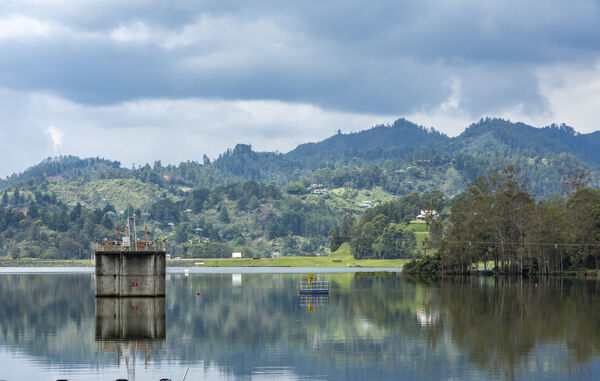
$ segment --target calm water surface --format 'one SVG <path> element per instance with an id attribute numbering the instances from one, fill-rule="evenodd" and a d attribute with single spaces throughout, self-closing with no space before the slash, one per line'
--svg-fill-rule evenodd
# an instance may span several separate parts
<path id="1" fill-rule="evenodd" d="M 453 279 L 442 282 L 418 282 L 397 274 L 385 276 L 362 273 L 318 274 L 316 278 L 331 281 L 330 297 L 310 300 L 297 296 L 298 281 L 305 279 L 305 274 L 247 273 L 200 273 L 167 275 L 167 296 L 163 299 L 94 299 L 94 274 L 85 273 L 71 274 L 0 274 L 0 380 L 114 380 L 118 378 L 133 380 L 182 379 L 188 367 L 187 380 L 227 380 L 238 379 L 267 380 L 331 379 L 336 380 L 419 379 L 436 380 L 523 379 L 600 379 L 600 282 L 558 279 L 536 280 Z"/>

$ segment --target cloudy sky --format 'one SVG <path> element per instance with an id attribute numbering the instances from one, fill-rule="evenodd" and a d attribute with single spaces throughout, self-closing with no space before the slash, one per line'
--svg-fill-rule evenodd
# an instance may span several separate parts
<path id="1" fill-rule="evenodd" d="M 236 143 L 251 143 L 255 150 L 288 151 L 299 143 L 324 139 L 339 129 L 346 133 L 404 117 L 424 126 L 432 126 L 452 136 L 483 116 L 500 116 L 540 126 L 562 121 L 582 132 L 597 131 L 600 114 L 600 2 L 588 0 L 421 0 L 362 2 L 347 0 L 314 1 L 142 0 L 2 0 L 0 8 L 0 176 L 6 176 L 54 155 L 99 156 L 121 161 L 126 167 L 160 159 L 166 164 L 201 159 L 204 153 L 213 158 Z"/>

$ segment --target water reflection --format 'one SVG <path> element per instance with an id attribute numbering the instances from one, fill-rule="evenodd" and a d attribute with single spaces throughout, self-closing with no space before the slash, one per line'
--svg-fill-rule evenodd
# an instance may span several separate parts
<path id="1" fill-rule="evenodd" d="M 438 324 L 439 320 L 439 314 L 436 312 L 429 312 L 422 309 L 418 309 L 416 313 L 416 316 L 422 328 L 423 327 L 432 326 Z"/>
<path id="2" fill-rule="evenodd" d="M 299 301 L 299 305 L 306 308 L 308 312 L 315 312 L 316 308 L 323 308 L 329 304 L 329 294 L 323 295 L 311 295 L 313 296 L 305 295 L 299 295 L 298 297 Z"/>
<path id="3" fill-rule="evenodd" d="M 165 297 L 155 297 L 149 298 L 145 297 L 129 298 L 98 297 L 95 301 L 95 318 L 96 324 L 95 337 L 99 351 L 112 354 L 116 361 L 116 366 L 120 367 L 123 363 L 130 379 L 135 379 L 136 359 L 143 356 L 145 368 L 149 362 L 158 358 L 163 348 L 163 343 L 166 338 L 166 324 Z"/>
<path id="4" fill-rule="evenodd" d="M 461 351 L 467 354 L 471 363 L 496 375 L 511 378 L 517 377 L 522 369 L 532 366 L 548 372 L 572 371 L 581 370 L 588 361 L 597 361 L 600 345 L 600 282 L 552 278 L 545 278 L 529 280 L 499 278 L 466 278 L 442 283 L 440 290 L 440 310 L 447 314 L 451 337 Z"/>
<path id="5" fill-rule="evenodd" d="M 39 379 L 51 379 L 43 373 L 49 369 L 66 369 L 75 380 L 107 379 L 106 374 L 130 376 L 125 372 L 134 361 L 147 363 L 138 373 L 139 379 L 181 378 L 186 369 L 190 368 L 188 379 L 270 377 L 282 379 L 475 379 L 571 379 L 595 379 L 600 373 L 600 282 L 559 279 L 538 280 L 479 278 L 453 279 L 429 283 L 399 276 L 343 274 L 320 274 L 320 279 L 329 281 L 330 294 L 324 299 L 298 295 L 298 284 L 306 276 L 287 274 L 243 274 L 243 280 L 231 274 L 172 274 L 167 279 L 167 297 L 163 299 L 94 299 L 92 275 L 46 275 L 0 275 L 0 379 L 28 379 L 21 373 L 31 361 L 39 368 Z"/>
<path id="6" fill-rule="evenodd" d="M 156 297 L 148 298 L 144 297 L 130 298 L 126 298 L 98 297 L 95 301 L 96 341 L 145 341 L 164 340 L 166 337 L 166 324 L 165 301 L 165 297 Z"/>

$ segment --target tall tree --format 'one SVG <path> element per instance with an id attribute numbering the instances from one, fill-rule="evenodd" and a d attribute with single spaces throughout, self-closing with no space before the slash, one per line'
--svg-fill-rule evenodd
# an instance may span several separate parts
<path id="1" fill-rule="evenodd" d="M 597 270 L 600 268 L 600 189 L 578 189 L 568 201 L 566 206 L 570 213 L 573 238 L 577 246 L 578 259 L 585 269 L 585 258 L 590 255 L 594 258 L 595 266 Z"/>
<path id="2" fill-rule="evenodd" d="M 525 185 L 518 177 L 513 167 L 510 166 L 501 171 L 492 171 L 469 184 L 464 194 L 451 208 L 449 233 L 442 243 L 444 250 L 441 254 L 447 270 L 466 272 L 473 263 L 488 260 L 490 253 L 496 271 L 511 272 L 522 272 L 525 250 L 525 239 L 528 222 L 531 217 L 535 203 L 533 199 L 525 189 Z"/>
<path id="3" fill-rule="evenodd" d="M 16 186 L 14 193 L 13 191 L 12 202 L 13 205 L 17 205 L 20 204 L 21 200 L 19 188 L 17 187 Z"/>

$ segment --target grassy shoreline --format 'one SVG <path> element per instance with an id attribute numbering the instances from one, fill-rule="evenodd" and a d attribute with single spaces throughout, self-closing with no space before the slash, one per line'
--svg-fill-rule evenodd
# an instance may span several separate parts
<path id="1" fill-rule="evenodd" d="M 93 267 L 94 265 L 91 260 L 31 260 L 28 259 L 24 260 L 0 260 L 0 267 L 21 267 L 25 268 L 30 267 Z"/>
<path id="2" fill-rule="evenodd" d="M 175 260 L 167 260 L 167 267 L 378 267 L 399 268 L 407 261 L 403 260 L 355 260 L 344 262 L 334 262 L 326 257 L 322 258 L 316 257 L 288 257 L 286 258 L 275 258 L 247 259 L 249 258 L 235 259 L 228 258 L 220 259 L 213 259 L 195 258 Z M 92 260 L 21 260 L 17 261 L 11 260 L 0 260 L 0 267 L 94 267 Z"/>
<path id="3" fill-rule="evenodd" d="M 311 256 L 268 258 L 253 259 L 249 258 L 197 258 L 175 259 L 167 260 L 167 267 L 377 267 L 398 268 L 403 266 L 409 260 L 403 259 L 367 259 L 357 260 L 351 255 L 349 246 L 346 242 L 335 252 L 328 256 Z M 90 259 L 80 260 L 47 260 L 26 259 L 22 260 L 0 260 L 0 267 L 93 267 L 94 265 Z"/>

